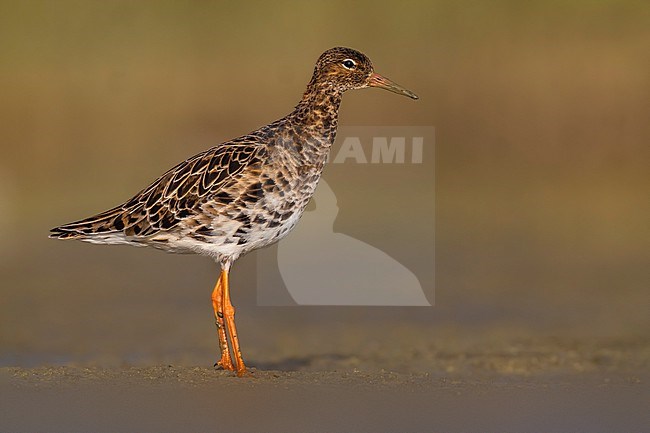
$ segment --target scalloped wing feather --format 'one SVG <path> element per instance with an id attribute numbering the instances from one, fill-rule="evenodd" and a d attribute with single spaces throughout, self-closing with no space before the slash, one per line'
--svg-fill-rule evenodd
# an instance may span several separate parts
<path id="1" fill-rule="evenodd" d="M 265 155 L 265 148 L 256 143 L 239 141 L 224 143 L 200 153 L 175 166 L 161 176 L 149 186 L 121 205 L 91 217 L 51 229 L 50 237 L 61 239 L 79 239 L 101 243 L 127 243 L 131 240 L 143 239 L 165 231 L 173 230 L 182 221 L 200 214 L 200 206 L 209 198 L 218 194 L 221 190 L 238 182 L 245 174 L 247 168 L 255 170 L 260 166 Z"/>

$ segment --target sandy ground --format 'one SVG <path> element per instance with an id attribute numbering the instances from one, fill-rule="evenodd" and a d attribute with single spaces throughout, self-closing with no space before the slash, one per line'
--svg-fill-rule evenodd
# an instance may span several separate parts
<path id="1" fill-rule="evenodd" d="M 610 432 L 614 431 L 647 432 L 650 395 L 648 391 L 650 347 L 646 339 L 525 337 L 504 327 L 477 331 L 439 326 L 435 339 L 427 338 L 431 328 L 413 323 L 396 327 L 375 326 L 389 340 L 401 336 L 394 346 L 379 343 L 374 338 L 356 339 L 360 332 L 339 339 L 337 349 L 331 346 L 323 327 L 308 326 L 282 329 L 276 324 L 272 338 L 276 349 L 264 354 L 255 351 L 262 361 L 251 359 L 252 375 L 244 379 L 206 366 L 175 365 L 137 366 L 124 364 L 108 366 L 2 367 L 0 431 L 13 432 L 217 431 L 320 432 L 344 431 L 537 432 L 565 431 Z M 304 337 L 308 343 L 300 349 L 294 349 L 290 340 Z"/>
<path id="2" fill-rule="evenodd" d="M 254 373 L 254 377 L 242 380 L 204 368 L 166 367 L 106 369 L 77 368 L 3 369 L 5 382 L 2 398 L 2 431 L 98 432 L 131 431 L 175 432 L 180 431 L 276 431 L 280 432 L 339 431 L 507 431 L 546 432 L 553 431 L 625 432 L 648 431 L 648 394 L 640 378 L 595 375 L 518 378 L 499 376 L 481 379 L 458 379 L 393 373 L 325 372 L 320 373 L 267 371 Z"/>

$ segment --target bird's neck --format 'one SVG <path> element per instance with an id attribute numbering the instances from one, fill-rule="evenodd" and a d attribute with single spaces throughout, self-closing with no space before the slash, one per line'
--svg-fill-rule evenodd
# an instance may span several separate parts
<path id="1" fill-rule="evenodd" d="M 294 123 L 308 129 L 312 129 L 316 132 L 320 132 L 324 136 L 328 136 L 328 134 L 335 134 L 338 121 L 338 112 L 341 101 L 342 93 L 337 90 L 332 88 L 311 86 L 311 82 L 301 100 L 290 115 Z"/>
<path id="2" fill-rule="evenodd" d="M 335 139 L 338 122 L 338 112 L 341 101 L 342 93 L 336 89 L 319 87 L 310 83 L 301 100 L 297 105 L 292 113 L 287 116 L 288 123 L 293 131 L 291 135 L 295 138 L 294 147 L 308 163 L 324 163 L 328 156 L 330 148 Z"/>

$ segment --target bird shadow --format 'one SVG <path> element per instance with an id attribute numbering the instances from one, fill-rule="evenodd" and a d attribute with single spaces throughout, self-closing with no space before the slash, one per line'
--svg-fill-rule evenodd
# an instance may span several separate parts
<path id="1" fill-rule="evenodd" d="M 351 358 L 351 356 L 342 354 L 321 354 L 299 357 L 289 357 L 275 361 L 270 361 L 250 362 L 259 370 L 300 371 L 316 365 L 324 364 L 345 362 Z"/>

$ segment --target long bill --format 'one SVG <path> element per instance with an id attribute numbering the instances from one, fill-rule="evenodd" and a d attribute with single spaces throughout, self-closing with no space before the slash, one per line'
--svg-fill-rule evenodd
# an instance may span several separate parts
<path id="1" fill-rule="evenodd" d="M 420 99 L 416 94 L 392 81 L 391 80 L 376 73 L 373 73 L 370 77 L 368 81 L 368 86 L 373 87 L 381 88 L 399 94 L 409 97 L 415 100 Z"/>

